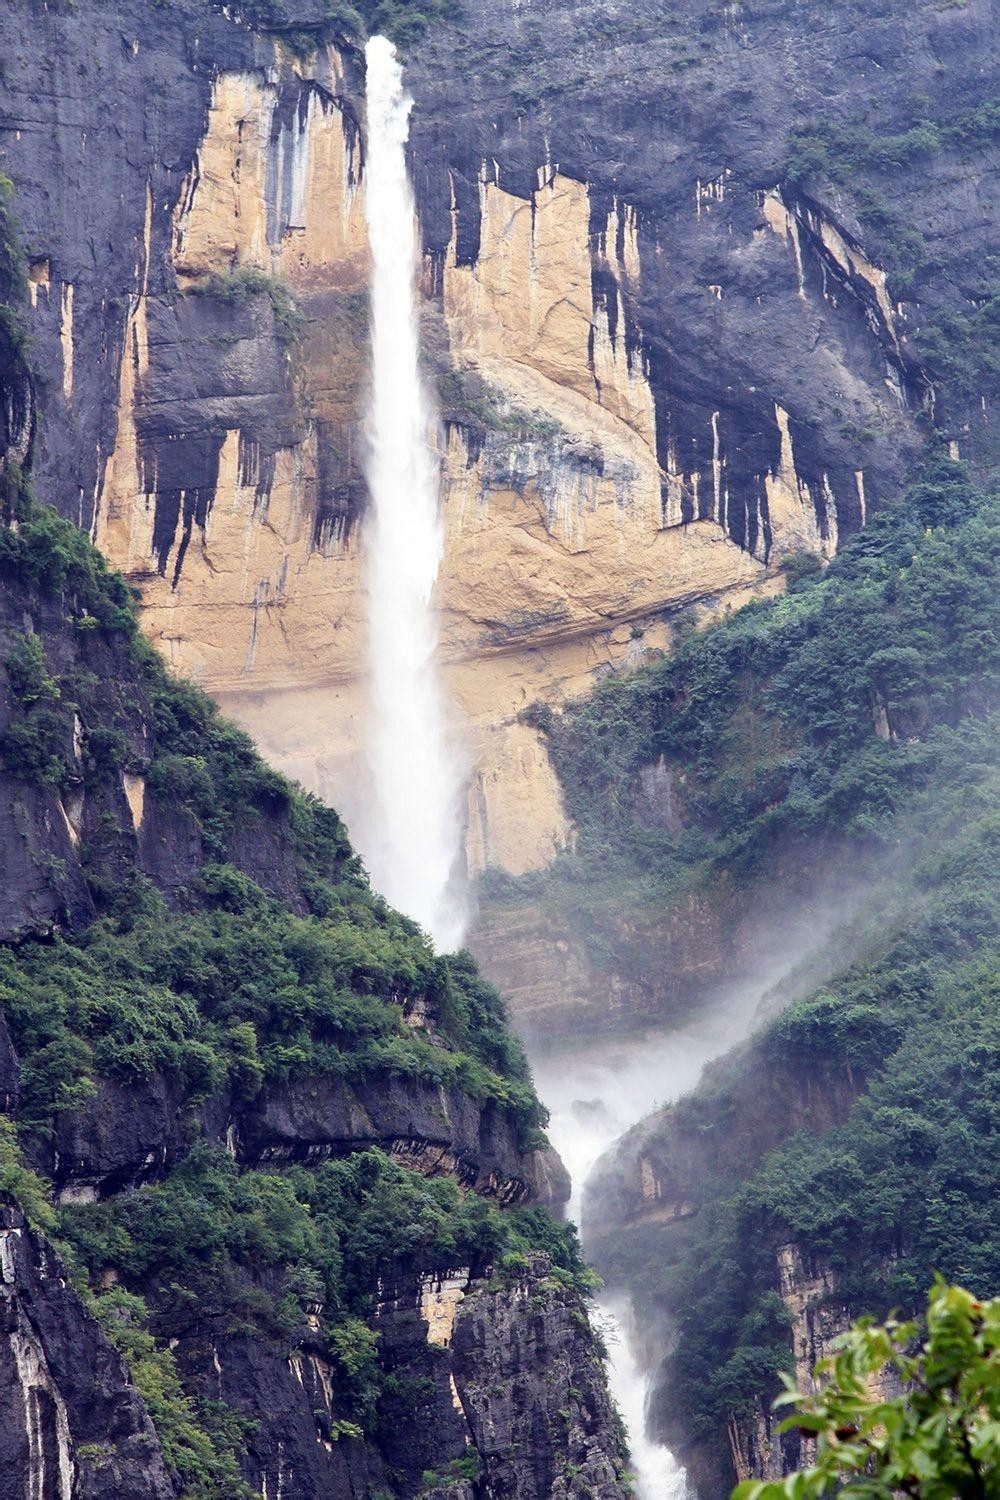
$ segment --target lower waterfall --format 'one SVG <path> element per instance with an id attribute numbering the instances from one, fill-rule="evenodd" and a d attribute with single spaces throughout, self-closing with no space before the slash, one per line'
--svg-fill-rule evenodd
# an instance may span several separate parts
<path id="1" fill-rule="evenodd" d="M 405 92 L 394 44 L 376 35 L 366 45 L 368 134 L 364 176 L 366 218 L 372 257 L 371 310 L 372 381 L 366 471 L 372 504 L 365 528 L 371 699 L 365 749 L 372 782 L 364 813 L 351 830 L 377 890 L 428 932 L 439 948 L 450 950 L 461 942 L 466 918 L 455 885 L 461 850 L 462 765 L 449 738 L 446 709 L 436 669 L 437 626 L 432 597 L 444 544 L 439 507 L 439 465 L 432 443 L 434 412 L 420 376 L 417 276 L 419 255 L 414 201 L 405 156 L 412 101 Z"/>
<path id="2" fill-rule="evenodd" d="M 615 1040 L 604 1037 L 587 1046 L 553 1052 L 531 1060 L 537 1088 L 551 1115 L 547 1133 L 570 1173 L 574 1188 L 567 1212 L 579 1224 L 586 1181 L 599 1158 L 625 1132 L 658 1107 L 669 1103 L 695 1087 L 704 1065 L 733 1046 L 750 1031 L 765 986 L 750 986 L 720 998 L 718 1003 L 683 1028 Z M 596 1300 L 595 1321 L 609 1348 L 609 1385 L 625 1422 L 638 1500 L 686 1500 L 686 1474 L 668 1449 L 651 1438 L 646 1427 L 646 1406 L 660 1352 L 645 1347 L 633 1324 L 628 1295 L 607 1293 Z"/>

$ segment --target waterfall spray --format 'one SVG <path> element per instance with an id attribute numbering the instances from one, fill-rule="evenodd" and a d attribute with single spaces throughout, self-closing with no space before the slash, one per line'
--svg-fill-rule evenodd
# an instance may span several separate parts
<path id="1" fill-rule="evenodd" d="M 465 916 L 453 885 L 460 853 L 461 765 L 449 742 L 445 709 L 435 664 L 437 633 L 432 597 L 444 542 L 439 511 L 439 466 L 431 444 L 432 408 L 420 379 L 417 289 L 418 249 L 414 202 L 404 157 L 412 102 L 403 90 L 401 69 L 393 44 L 377 35 L 366 45 L 368 138 L 365 168 L 365 205 L 372 260 L 372 388 L 367 475 L 372 504 L 365 532 L 372 702 L 367 748 L 374 789 L 365 823 L 354 832 L 376 889 L 428 931 L 440 948 L 455 948 L 461 939 Z"/>

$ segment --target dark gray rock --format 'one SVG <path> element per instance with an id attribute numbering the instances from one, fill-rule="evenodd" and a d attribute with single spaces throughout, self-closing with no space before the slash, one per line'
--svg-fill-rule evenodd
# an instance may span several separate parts
<path id="1" fill-rule="evenodd" d="M 162 1177 L 197 1135 L 227 1146 L 242 1164 L 314 1162 L 378 1146 L 403 1165 L 432 1176 L 451 1175 L 463 1185 L 505 1203 L 543 1202 L 560 1214 L 570 1194 L 570 1178 L 552 1150 L 524 1151 L 513 1120 L 492 1104 L 480 1105 L 460 1091 L 376 1072 L 354 1085 L 327 1076 L 299 1077 L 266 1087 L 254 1101 L 237 1105 L 220 1095 L 191 1110 L 184 1081 L 159 1075 L 125 1084 L 101 1077 L 95 1094 L 79 1109 L 57 1116 L 52 1137 L 35 1145 L 35 1162 L 50 1175 L 64 1201 L 85 1201 Z M 0 1089 L 5 1080 L 0 1049 Z"/>
<path id="2" fill-rule="evenodd" d="M 382 1478 L 378 1453 L 356 1437 L 340 1434 L 336 1426 L 335 1377 L 321 1344 L 307 1340 L 292 1353 L 266 1341 L 219 1327 L 216 1332 L 207 1318 L 205 1327 L 177 1340 L 175 1354 L 192 1383 L 208 1399 L 221 1402 L 247 1421 L 247 1438 L 240 1462 L 247 1480 L 258 1493 L 285 1497 L 289 1500 L 361 1500 Z"/>
<path id="3" fill-rule="evenodd" d="M 235 1148 L 240 1159 L 255 1164 L 266 1161 L 311 1160 L 379 1145 L 403 1164 L 431 1175 L 450 1174 L 465 1186 L 507 1203 L 542 1200 L 562 1205 L 568 1197 L 568 1178 L 553 1171 L 549 1154 L 523 1152 L 512 1120 L 493 1104 L 480 1104 L 459 1091 L 409 1078 L 375 1075 L 354 1084 L 322 1077 L 289 1079 L 280 1085 L 266 1086 L 257 1100 L 239 1114 Z"/>
<path id="4" fill-rule="evenodd" d="M 172 1500 L 176 1492 L 148 1412 L 121 1359 L 70 1286 L 65 1267 L 45 1240 L 29 1228 L 21 1212 L 9 1204 L 0 1205 L 0 1470 L 5 1498 L 20 1500 L 69 1495 L 87 1500 Z"/>
<path id="5" fill-rule="evenodd" d="M 607 1500 L 632 1493 L 624 1474 L 627 1458 L 620 1422 L 608 1396 L 604 1366 L 578 1294 L 548 1281 L 549 1265 L 545 1255 L 535 1255 L 521 1284 L 499 1290 L 488 1283 L 467 1296 L 457 1311 L 453 1342 L 453 1371 L 457 1393 L 484 1466 L 488 1494 L 545 1500 L 549 1497 L 597 1495 Z"/>
<path id="6" fill-rule="evenodd" d="M 5 1018 L 0 1012 L 0 1113 L 13 1114 L 16 1110 L 20 1093 L 20 1071 L 17 1057 Z"/>
<path id="7" fill-rule="evenodd" d="M 721 460 L 735 505 L 728 522 L 735 540 L 753 544 L 753 501 L 761 499 L 762 476 L 778 457 L 774 402 L 788 410 L 798 470 L 813 492 L 829 478 L 842 536 L 861 521 L 853 471 L 864 468 L 869 503 L 893 495 L 920 442 L 917 418 L 929 399 L 928 380 L 913 352 L 912 335 L 941 310 L 969 314 L 988 293 L 984 259 L 997 235 L 996 148 L 955 148 L 883 165 L 864 177 L 859 188 L 883 210 L 882 229 L 861 228 L 852 198 L 819 174 L 785 197 L 800 223 L 801 269 L 790 245 L 766 228 L 761 195 L 779 183 L 792 127 L 823 122 L 889 136 L 926 119 L 947 122 L 995 93 L 996 65 L 989 0 L 946 8 L 766 1 L 728 6 L 709 0 L 639 0 L 633 5 L 536 0 L 529 7 L 470 0 L 459 22 L 429 32 L 407 70 L 417 102 L 411 131 L 413 163 L 426 250 L 440 259 L 455 236 L 459 263 L 471 263 L 479 252 L 480 173 L 528 199 L 545 168 L 590 184 L 592 243 L 598 244 L 614 199 L 635 208 L 642 270 L 640 288 L 622 287 L 627 341 L 640 352 L 654 392 L 661 462 L 672 448 L 684 468 L 712 472 L 712 412 L 717 413 Z M 845 276 L 822 241 L 816 209 L 877 264 L 892 266 L 900 236 L 910 235 L 919 267 L 895 312 L 897 343 L 862 276 Z M 964 448 L 983 452 L 994 436 L 979 402 L 937 392 L 936 416 Z M 685 496 L 685 516 L 693 515 L 694 495 Z"/>

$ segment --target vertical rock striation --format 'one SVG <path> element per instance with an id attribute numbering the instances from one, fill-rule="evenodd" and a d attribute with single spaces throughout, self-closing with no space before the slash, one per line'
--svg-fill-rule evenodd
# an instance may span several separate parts
<path id="1" fill-rule="evenodd" d="M 139 1500 L 171 1500 L 176 1491 L 151 1420 L 122 1359 L 80 1301 L 56 1252 L 27 1224 L 22 1213 L 8 1202 L 0 1205 L 0 1466 L 7 1494 L 28 1500 L 107 1500 L 126 1495 Z"/>

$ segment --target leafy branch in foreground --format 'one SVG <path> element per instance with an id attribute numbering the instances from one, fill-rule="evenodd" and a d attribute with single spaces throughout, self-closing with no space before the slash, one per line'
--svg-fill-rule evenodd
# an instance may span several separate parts
<path id="1" fill-rule="evenodd" d="M 834 1355 L 817 1363 L 814 1373 L 821 1385 L 815 1396 L 801 1392 L 790 1377 L 783 1376 L 786 1390 L 774 1405 L 794 1404 L 796 1411 L 781 1424 L 781 1431 L 796 1430 L 819 1443 L 814 1465 L 775 1482 L 747 1481 L 735 1487 L 732 1500 L 819 1500 L 836 1495 L 884 1500 L 903 1494 L 926 1500 L 993 1500 L 1000 1495 L 1000 1299 L 980 1303 L 969 1292 L 938 1279 L 930 1291 L 924 1341 L 918 1344 L 918 1325 L 890 1320 L 881 1326 L 864 1317 L 836 1341 Z"/>

